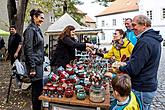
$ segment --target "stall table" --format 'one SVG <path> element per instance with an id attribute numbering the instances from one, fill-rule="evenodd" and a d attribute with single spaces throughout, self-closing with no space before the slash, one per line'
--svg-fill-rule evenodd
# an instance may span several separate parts
<path id="1" fill-rule="evenodd" d="M 73 97 L 69 98 L 67 98 L 64 96 L 61 98 L 53 97 L 53 98 L 46 96 L 41 95 L 39 98 L 39 100 L 43 100 L 41 101 L 46 102 L 48 107 L 43 109 L 46 110 L 55 110 L 57 109 L 53 109 L 52 105 L 55 104 L 55 105 L 60 104 L 61 106 L 61 104 L 65 106 L 66 105 L 71 107 L 73 106 L 82 107 L 93 108 L 97 108 L 95 109 L 100 110 L 102 108 L 108 110 L 110 105 L 110 96 L 109 89 L 109 85 L 107 85 L 106 90 L 105 98 L 104 102 L 100 103 L 94 103 L 89 100 L 89 95 L 86 95 L 88 96 L 84 99 L 86 100 L 79 100 L 77 99 L 75 93 Z M 68 110 L 69 110 L 71 109 L 66 109 Z M 65 110 L 65 109 L 61 109 L 64 110 Z"/>

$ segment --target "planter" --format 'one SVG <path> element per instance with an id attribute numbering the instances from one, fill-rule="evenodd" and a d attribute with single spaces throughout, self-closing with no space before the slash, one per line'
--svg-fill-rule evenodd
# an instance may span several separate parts
<path id="1" fill-rule="evenodd" d="M 81 89 L 77 90 L 77 99 L 82 100 L 84 100 L 86 97 L 86 93 L 84 89 Z"/>

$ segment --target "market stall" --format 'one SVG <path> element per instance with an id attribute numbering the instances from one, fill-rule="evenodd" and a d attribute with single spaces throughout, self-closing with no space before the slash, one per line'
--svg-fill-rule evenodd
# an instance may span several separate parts
<path id="1" fill-rule="evenodd" d="M 107 71 L 108 63 L 103 59 L 99 59 L 93 55 L 90 55 L 87 57 L 83 55 L 69 64 L 67 64 L 65 69 L 62 67 L 57 68 L 56 71 L 51 71 L 48 78 L 48 82 L 44 84 L 42 95 L 38 98 L 43 101 L 43 106 L 44 110 L 56 110 L 61 104 L 60 109 L 68 110 L 73 108 L 73 106 L 76 107 L 80 108 L 84 110 L 87 108 L 94 108 L 98 110 L 102 108 L 106 109 L 108 110 L 110 105 L 110 91 L 109 84 L 110 80 L 109 78 L 104 76 L 104 75 Z"/>
<path id="2" fill-rule="evenodd" d="M 97 36 L 97 34 L 102 32 L 102 29 L 98 29 L 94 28 L 84 27 L 78 24 L 69 14 L 65 13 L 65 14 L 52 24 L 50 25 L 45 33 L 45 35 L 48 37 L 45 37 L 45 43 L 49 45 L 49 58 L 51 61 L 51 57 L 52 55 L 55 51 L 57 43 L 57 38 L 58 40 L 59 35 L 66 26 L 71 25 L 75 27 L 76 34 L 79 42 L 82 42 L 83 41 L 83 37 L 86 36 L 88 36 L 92 38 Z"/>

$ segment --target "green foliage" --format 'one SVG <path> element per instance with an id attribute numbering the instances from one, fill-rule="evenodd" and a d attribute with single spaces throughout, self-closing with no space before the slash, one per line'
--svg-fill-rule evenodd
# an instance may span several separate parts
<path id="1" fill-rule="evenodd" d="M 51 10 L 52 10 L 54 6 L 54 2 L 58 0 L 29 0 L 26 12 L 25 22 L 29 22 L 30 21 L 30 17 L 29 14 L 31 9 L 35 9 L 39 8 L 40 9 L 46 13 L 47 13 Z"/>
<path id="2" fill-rule="evenodd" d="M 98 4 L 106 7 L 108 7 L 108 3 L 116 1 L 114 0 L 95 0 L 91 3 L 100 3 Z"/>
<path id="3" fill-rule="evenodd" d="M 78 0 L 67 0 L 67 11 L 66 12 L 72 16 L 79 24 L 84 24 L 80 22 L 82 21 L 80 21 L 83 16 L 84 16 L 83 13 L 79 13 L 76 7 L 74 6 L 78 4 L 81 5 L 84 3 L 82 2 L 81 2 Z M 57 18 L 61 17 L 64 13 L 65 13 L 63 9 L 64 3 L 65 2 L 59 3 L 61 2 L 58 2 L 55 7 L 56 7 L 54 11 L 54 16 Z"/>
<path id="4" fill-rule="evenodd" d="M 36 8 L 34 9 L 38 8 L 45 12 L 46 13 L 53 13 L 55 17 L 55 18 L 59 18 L 60 17 L 64 14 L 64 10 L 63 9 L 65 5 L 64 4 L 65 1 L 67 5 L 66 4 L 67 8 L 67 13 L 71 15 L 78 23 L 82 24 L 80 20 L 82 20 L 80 19 L 84 16 L 83 14 L 78 12 L 75 6 L 76 5 L 78 4 L 81 5 L 84 3 L 78 0 L 29 0 L 28 6 L 27 8 L 25 22 L 29 22 L 30 18 L 29 13 L 31 9 Z"/>

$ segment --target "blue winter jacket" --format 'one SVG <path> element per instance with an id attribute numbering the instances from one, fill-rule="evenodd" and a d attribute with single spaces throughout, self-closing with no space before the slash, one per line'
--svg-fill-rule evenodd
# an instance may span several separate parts
<path id="1" fill-rule="evenodd" d="M 132 54 L 130 59 L 127 63 L 127 65 L 119 68 L 119 70 L 127 73 L 130 75 L 132 84 L 132 88 L 138 91 L 147 92 L 151 92 L 156 90 L 157 88 L 157 73 L 160 59 L 161 53 L 161 43 L 163 39 L 159 33 L 159 31 L 154 31 L 153 29 L 149 29 L 140 36 L 132 52 Z"/>

